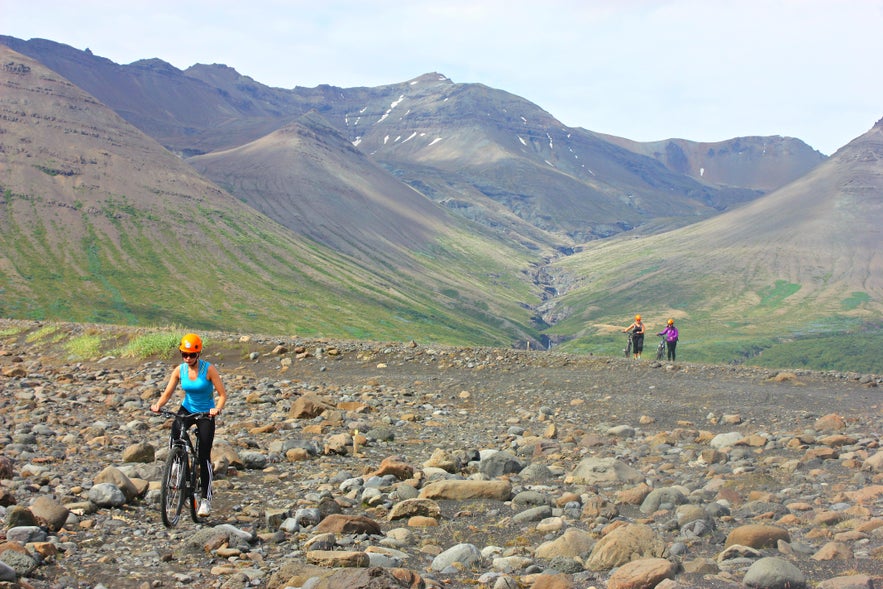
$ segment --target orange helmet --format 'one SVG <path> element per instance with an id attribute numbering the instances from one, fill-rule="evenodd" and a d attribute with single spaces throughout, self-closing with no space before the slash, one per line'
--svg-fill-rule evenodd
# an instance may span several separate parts
<path id="1" fill-rule="evenodd" d="M 198 353 L 201 352 L 202 346 L 202 340 L 198 335 L 190 333 L 183 336 L 180 343 L 179 350 L 183 352 L 194 352 Z"/>
<path id="2" fill-rule="evenodd" d="M 668 319 L 667 324 L 669 325 L 673 325 L 674 322 L 672 318 Z"/>
<path id="3" fill-rule="evenodd" d="M 635 316 L 635 321 L 639 321 L 641 320 L 641 316 L 639 314 Z"/>

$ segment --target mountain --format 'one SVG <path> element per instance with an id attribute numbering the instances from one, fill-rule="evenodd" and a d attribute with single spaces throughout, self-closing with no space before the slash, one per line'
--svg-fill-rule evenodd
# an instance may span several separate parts
<path id="1" fill-rule="evenodd" d="M 742 137 L 719 142 L 696 142 L 680 139 L 642 143 L 604 134 L 595 134 L 604 139 L 637 153 L 653 157 L 672 171 L 687 175 L 699 181 L 722 188 L 731 187 L 747 188 L 765 193 L 770 192 L 809 172 L 828 158 L 797 139 L 786 137 Z"/>
<path id="2" fill-rule="evenodd" d="M 553 271 L 569 278 L 569 291 L 547 308 L 547 316 L 559 320 L 555 330 L 565 340 L 576 342 L 591 335 L 612 334 L 636 312 L 641 312 L 654 330 L 668 317 L 677 318 L 683 334 L 709 357 L 751 356 L 785 339 L 825 333 L 844 334 L 844 339 L 868 342 L 868 333 L 880 334 L 879 318 L 883 309 L 883 261 L 879 254 L 883 216 L 883 119 L 867 132 L 837 151 L 831 158 L 794 182 L 747 205 L 684 228 L 640 239 L 613 239 L 557 263 Z"/>
<path id="3" fill-rule="evenodd" d="M 461 215 L 531 247 L 571 249 L 584 242 L 640 227 L 643 232 L 655 232 L 694 222 L 753 199 L 776 187 L 771 172 L 754 172 L 751 166 L 765 166 L 769 160 L 740 160 L 737 170 L 715 169 L 715 174 L 736 181 L 725 184 L 705 182 L 635 148 L 582 129 L 567 128 L 539 107 L 517 96 L 479 84 L 457 84 L 437 72 L 400 83 L 373 88 L 340 88 L 328 85 L 289 89 L 270 88 L 223 65 L 195 65 L 183 71 L 154 58 L 122 66 L 51 41 L 0 37 L 0 42 L 43 62 L 115 110 L 118 114 L 174 152 L 186 157 L 241 147 L 287 126 L 313 110 L 363 153 L 415 190 Z M 787 152 L 774 161 L 783 171 L 775 178 L 783 184 L 798 177 L 806 168 L 802 153 L 798 164 L 791 163 Z M 236 195 L 255 205 L 265 197 L 258 192 Z M 761 189 L 753 182 L 759 175 L 767 179 Z M 752 178 L 750 184 L 740 185 L 738 178 Z"/>
<path id="4" fill-rule="evenodd" d="M 285 228 L 197 174 L 194 169 L 67 80 L 33 60 L 0 45 L 0 114 L 4 127 L 0 139 L 0 293 L 0 316 L 132 324 L 178 324 L 197 329 L 229 328 L 288 333 L 489 343 L 532 338 L 529 303 L 535 299 L 525 257 L 497 240 L 489 245 L 466 222 L 446 224 L 439 221 L 450 213 L 421 199 L 420 221 L 401 228 L 399 246 L 409 253 L 376 252 L 373 265 L 343 254 Z M 507 285 L 502 295 L 487 301 L 482 294 L 496 285 Z M 398 269 L 412 267 L 413 277 Z"/>

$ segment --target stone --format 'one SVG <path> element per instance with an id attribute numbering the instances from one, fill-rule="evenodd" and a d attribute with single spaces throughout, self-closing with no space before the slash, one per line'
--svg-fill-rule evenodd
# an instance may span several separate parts
<path id="1" fill-rule="evenodd" d="M 677 565 L 664 558 L 653 558 L 649 559 L 640 559 L 631 561 L 617 568 L 611 575 L 606 585 L 607 589 L 627 589 L 656 588 L 665 579 L 673 579 L 677 571 Z"/>
<path id="2" fill-rule="evenodd" d="M 332 533 L 339 534 L 364 533 L 374 535 L 382 535 L 381 526 L 374 520 L 365 516 L 338 514 L 331 514 L 324 518 L 314 529 L 314 533 Z"/>
<path id="3" fill-rule="evenodd" d="M 759 549 L 770 547 L 774 547 L 779 540 L 790 542 L 790 536 L 787 530 L 780 527 L 760 524 L 747 524 L 733 529 L 727 536 L 724 546 L 726 548 L 735 545 L 747 546 L 752 548 Z"/>
<path id="4" fill-rule="evenodd" d="M 751 565 L 743 578 L 742 583 L 751 589 L 803 589 L 807 587 L 804 574 L 792 563 L 779 557 L 766 557 L 758 560 Z"/>
<path id="5" fill-rule="evenodd" d="M 567 528 L 560 537 L 543 543 L 538 546 L 535 551 L 535 557 L 550 560 L 558 557 L 583 558 L 591 552 L 596 542 L 592 535 L 588 532 L 577 528 Z"/>
<path id="6" fill-rule="evenodd" d="M 571 474 L 570 479 L 574 484 L 592 485 L 596 484 L 613 483 L 636 484 L 642 482 L 645 477 L 641 472 L 619 460 L 607 457 L 590 457 L 582 460 Z"/>
<path id="7" fill-rule="evenodd" d="M 627 524 L 613 530 L 598 541 L 593 548 L 585 566 L 588 570 L 597 571 L 608 570 L 625 564 L 637 558 L 657 558 L 662 556 L 666 545 L 649 526 L 638 524 Z"/>
<path id="8" fill-rule="evenodd" d="M 431 483 L 425 486 L 420 492 L 419 497 L 429 499 L 449 500 L 490 499 L 502 501 L 510 500 L 512 489 L 510 482 L 502 480 L 481 481 L 477 480 L 445 480 Z"/>
<path id="9" fill-rule="evenodd" d="M 37 521 L 46 526 L 52 532 L 56 532 L 64 526 L 70 512 L 67 508 L 60 504 L 50 497 L 46 496 L 40 496 L 35 499 L 30 506 L 30 510 L 34 515 Z"/>
<path id="10" fill-rule="evenodd" d="M 481 554 L 477 547 L 472 544 L 466 543 L 462 543 L 451 547 L 435 557 L 430 565 L 430 569 L 434 571 L 443 571 L 457 563 L 462 566 L 467 568 L 481 561 Z"/>

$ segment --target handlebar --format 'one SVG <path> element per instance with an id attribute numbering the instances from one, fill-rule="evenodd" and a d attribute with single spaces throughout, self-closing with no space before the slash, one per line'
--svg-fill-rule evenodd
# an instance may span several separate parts
<path id="1" fill-rule="evenodd" d="M 151 413 L 161 415 L 165 417 L 170 417 L 176 419 L 192 418 L 197 420 L 202 419 L 213 419 L 213 416 L 209 412 L 194 413 L 187 415 L 182 415 L 165 409 L 161 409 L 157 412 L 154 412 L 148 408 L 148 411 Z"/>

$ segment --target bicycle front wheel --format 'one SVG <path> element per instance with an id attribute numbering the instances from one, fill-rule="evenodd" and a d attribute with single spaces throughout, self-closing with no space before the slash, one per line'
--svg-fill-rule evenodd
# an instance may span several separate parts
<path id="1" fill-rule="evenodd" d="M 664 358 L 665 354 L 665 349 L 666 345 L 664 341 L 659 344 L 659 345 L 657 349 L 656 360 L 660 361 Z"/>
<path id="2" fill-rule="evenodd" d="M 186 452 L 180 446 L 172 446 L 163 473 L 160 496 L 162 520 L 165 526 L 171 528 L 176 526 L 179 520 L 184 503 L 186 492 L 185 484 L 188 468 Z"/>
<path id="3" fill-rule="evenodd" d="M 198 509 L 201 498 L 201 469 L 197 460 L 194 460 L 191 471 L 189 475 L 190 486 L 189 501 L 189 509 L 191 518 L 194 523 L 201 523 L 204 519 L 198 515 Z"/>

